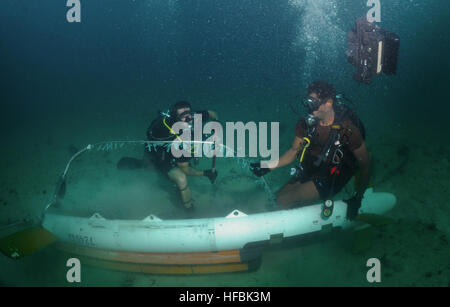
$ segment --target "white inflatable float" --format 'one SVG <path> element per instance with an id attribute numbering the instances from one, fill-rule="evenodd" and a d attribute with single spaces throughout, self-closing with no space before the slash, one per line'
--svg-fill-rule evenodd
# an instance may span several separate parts
<path id="1" fill-rule="evenodd" d="M 242 249 L 250 244 L 304 235 L 320 231 L 325 228 L 340 227 L 344 229 L 356 226 L 361 223 L 346 219 L 347 204 L 342 201 L 335 201 L 332 215 L 327 219 L 321 218 L 322 204 L 318 204 L 287 210 L 282 210 L 248 215 L 238 210 L 234 210 L 225 217 L 178 220 L 163 220 L 153 215 L 149 216 L 142 220 L 108 220 L 97 214 L 87 217 L 68 216 L 46 211 L 42 226 L 57 237 L 62 242 L 100 249 L 134 252 L 168 253 L 191 252 L 214 252 L 227 250 Z M 376 193 L 371 189 L 367 189 L 359 213 L 383 214 L 393 208 L 396 202 L 395 196 L 389 193 Z"/>

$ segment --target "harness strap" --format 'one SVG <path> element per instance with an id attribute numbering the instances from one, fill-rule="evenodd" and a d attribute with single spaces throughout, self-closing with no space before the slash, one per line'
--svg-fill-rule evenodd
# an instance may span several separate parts
<path id="1" fill-rule="evenodd" d="M 171 134 L 175 135 L 177 139 L 181 142 L 183 142 L 181 138 L 180 138 L 178 134 L 176 134 L 173 130 L 166 122 L 166 117 L 163 118 L 163 123 L 169 130 Z M 195 153 L 195 149 L 193 145 L 191 147 L 191 153 Z M 184 112 L 185 113 L 188 111 Z"/>
<path id="2" fill-rule="evenodd" d="M 182 141 L 178 134 L 176 134 L 173 130 L 166 122 L 166 118 L 164 116 L 163 121 L 163 123 L 169 130 L 171 134 L 175 135 L 177 139 L 181 142 L 182 142 Z"/>
<path id="3" fill-rule="evenodd" d="M 323 147 L 317 159 L 313 164 L 317 167 L 327 158 L 332 145 L 340 138 L 339 132 L 341 127 L 340 125 L 334 125 L 330 128 L 332 129 L 329 137 L 327 141 Z"/>

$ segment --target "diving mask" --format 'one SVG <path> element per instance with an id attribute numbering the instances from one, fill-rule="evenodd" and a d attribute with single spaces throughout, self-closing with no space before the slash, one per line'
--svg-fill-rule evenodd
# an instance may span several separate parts
<path id="1" fill-rule="evenodd" d="M 193 120 L 193 112 L 190 110 L 188 110 L 178 115 L 178 119 L 181 121 L 188 122 L 186 123 L 192 124 Z"/>
<path id="2" fill-rule="evenodd" d="M 320 106 L 322 103 L 321 101 L 311 96 L 306 97 L 308 98 L 303 99 L 302 103 L 304 107 L 308 110 L 309 113 L 313 113 L 314 111 L 318 110 Z"/>

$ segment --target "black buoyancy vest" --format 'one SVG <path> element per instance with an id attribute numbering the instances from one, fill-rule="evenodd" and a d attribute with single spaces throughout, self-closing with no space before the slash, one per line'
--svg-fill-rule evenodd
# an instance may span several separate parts
<path id="1" fill-rule="evenodd" d="M 349 119 L 359 130 L 363 139 L 365 139 L 365 128 L 363 124 L 355 112 L 353 111 L 347 106 L 341 103 L 334 106 L 335 116 L 336 119 L 332 126 L 339 126 L 339 128 L 331 128 L 330 134 L 327 140 L 323 146 L 321 151 L 319 155 L 316 159 L 307 159 L 317 168 L 325 167 L 327 168 L 330 166 L 323 163 L 328 160 L 329 155 L 335 155 L 337 150 L 341 150 L 340 154 L 343 155 L 338 159 L 341 163 L 344 159 L 351 160 L 351 157 L 347 157 L 345 151 L 340 148 L 345 145 L 342 137 L 345 133 L 342 128 L 342 124 L 345 120 Z M 310 141 L 313 143 L 318 142 L 316 135 L 313 131 L 311 134 L 308 127 L 308 135 L 312 134 L 311 135 L 313 139 Z M 312 165 L 308 166 L 312 168 Z"/>

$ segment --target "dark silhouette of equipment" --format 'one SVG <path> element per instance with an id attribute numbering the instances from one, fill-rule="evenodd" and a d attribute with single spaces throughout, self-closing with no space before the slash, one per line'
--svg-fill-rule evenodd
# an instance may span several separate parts
<path id="1" fill-rule="evenodd" d="M 374 77 L 382 73 L 389 75 L 396 74 L 400 39 L 398 35 L 383 29 L 374 24 L 367 21 L 365 17 L 361 17 L 355 22 L 355 26 L 348 34 L 348 45 L 346 55 L 349 62 L 357 68 L 354 74 L 354 78 L 357 82 L 369 84 Z"/>

